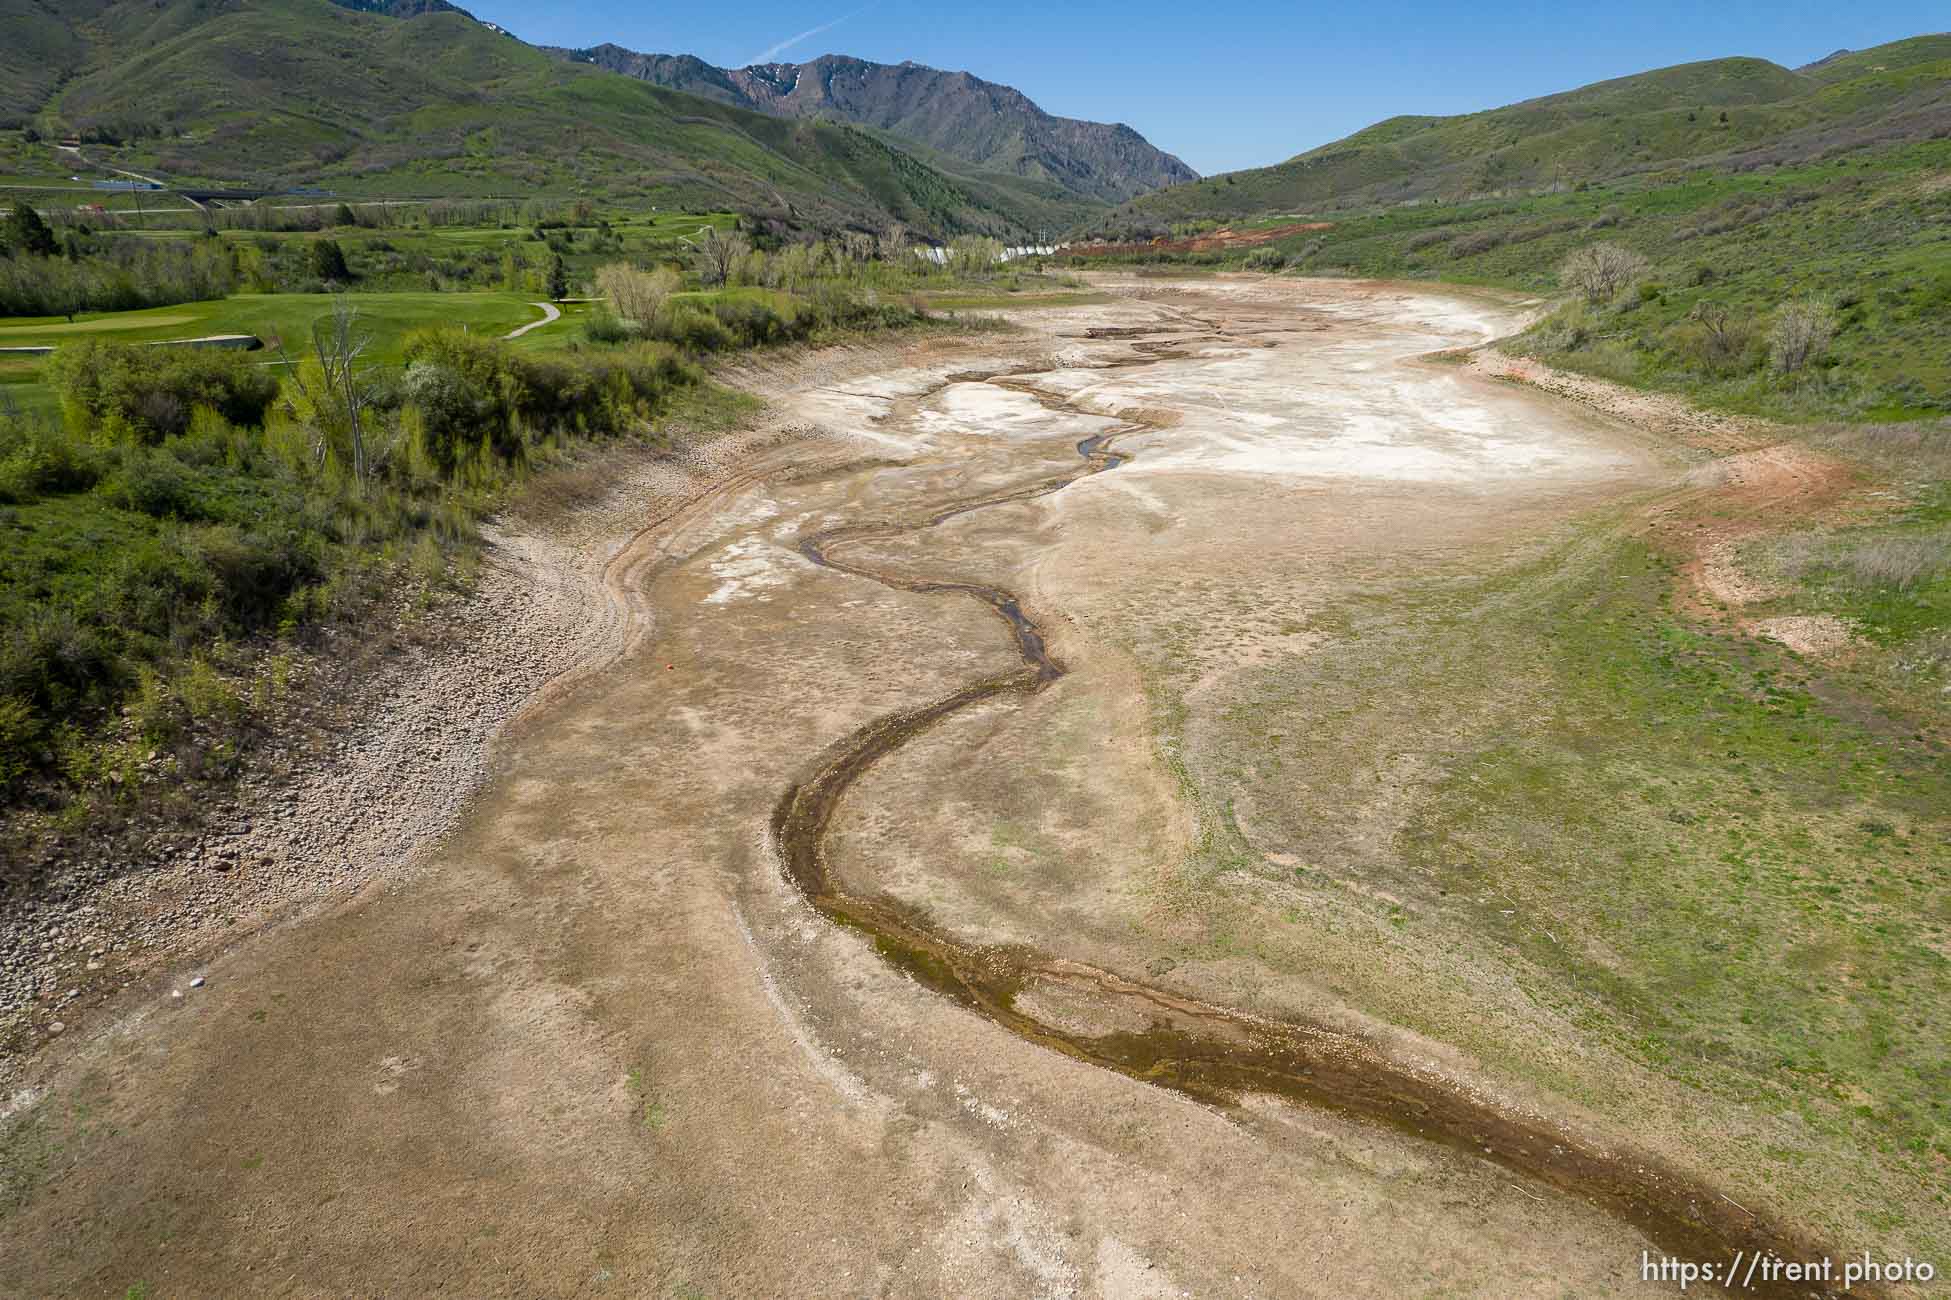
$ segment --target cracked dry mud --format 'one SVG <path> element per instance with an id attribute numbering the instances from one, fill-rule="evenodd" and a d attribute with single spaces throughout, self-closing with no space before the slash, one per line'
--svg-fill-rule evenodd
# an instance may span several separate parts
<path id="1" fill-rule="evenodd" d="M 1025 317 L 1028 337 L 756 377 L 804 437 L 753 452 L 706 491 L 654 512 L 603 573 L 619 614 L 609 650 L 542 692 L 507 730 L 472 809 L 412 876 L 234 948 L 195 999 L 140 1006 L 46 1060 L 40 1107 L 69 1118 L 43 1187 L 12 1217 L 0 1291 L 19 1292 L 514 1294 L 1079 1296 L 1636 1293 L 1642 1249 L 1692 1255 L 1795 1242 L 1727 1201 L 1700 1169 L 1487 1075 L 1456 1051 L 1362 1019 L 1320 988 L 1224 962 L 1198 969 L 1157 961 L 1147 936 L 1170 932 L 1198 824 L 1135 649 L 1199 622 L 1180 652 L 1190 728 L 1205 687 L 1311 646 L 1304 612 L 1330 594 L 1515 552 L 1575 517 L 1673 478 L 1675 467 L 1623 425 L 1414 356 L 1504 333 L 1515 308 L 1388 287 L 1235 281 L 1188 288 L 1113 282 L 1120 304 Z"/>

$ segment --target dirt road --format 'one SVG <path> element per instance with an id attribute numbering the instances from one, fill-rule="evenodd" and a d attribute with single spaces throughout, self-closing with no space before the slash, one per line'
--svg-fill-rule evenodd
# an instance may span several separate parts
<path id="1" fill-rule="evenodd" d="M 194 990 L 169 981 L 132 995 L 121 1021 L 48 1057 L 20 1110 L 0 1293 L 211 1294 L 1226 1296 L 1638 1294 L 1641 1250 L 1738 1240 L 1708 1191 L 1592 1118 L 1493 1077 L 1457 1049 L 1364 1019 L 1326 988 L 1261 967 L 1237 944 L 1200 963 L 1160 960 L 1158 936 L 1190 925 L 1188 863 L 1217 813 L 1188 793 L 1180 745 L 1220 683 L 1308 648 L 1327 633 L 1307 621 L 1325 595 L 1509 558 L 1578 517 L 1668 480 L 1677 469 L 1625 430 L 1534 394 L 1413 357 L 1502 333 L 1516 309 L 1383 287 L 1235 281 L 1189 288 L 1118 282 L 1119 304 L 1027 317 L 1022 338 L 755 374 L 798 436 L 742 459 L 705 494 L 659 505 L 604 573 L 619 611 L 613 653 L 544 692 L 502 736 L 489 779 L 461 827 L 410 875 L 377 882 L 338 909 L 240 943 Z M 1335 1089 L 1337 1068 L 1373 1084 L 1372 1105 Z"/>

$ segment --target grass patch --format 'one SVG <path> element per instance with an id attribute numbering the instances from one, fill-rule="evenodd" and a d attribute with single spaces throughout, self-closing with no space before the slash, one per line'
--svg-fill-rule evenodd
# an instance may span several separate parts
<path id="1" fill-rule="evenodd" d="M 1675 613 L 1673 563 L 1663 553 L 1597 530 L 1492 579 L 1365 597 L 1326 614 L 1342 630 L 1304 658 L 1244 676 L 1184 763 L 1210 836 L 1191 868 L 1204 938 L 1186 954 L 1211 961 L 1239 953 L 1329 988 L 1368 1013 L 1461 1046 L 1498 1068 L 1632 1125 L 1645 1122 L 1649 1097 L 1680 1097 L 1659 1117 L 1719 1163 L 1849 1237 L 1943 1253 L 1944 1162 L 1951 1157 L 1951 1077 L 1942 1053 L 1951 1005 L 1951 766 L 1919 730 L 1946 722 L 1944 697 L 1865 672 L 1817 678 L 1780 646 L 1723 635 Z M 1604 1063 L 1623 1059 L 1667 1083 L 1650 1092 Z M 1225 885 L 1229 872 L 1263 882 L 1249 891 Z M 1305 864 L 1304 874 L 1269 864 L 1270 853 Z"/>

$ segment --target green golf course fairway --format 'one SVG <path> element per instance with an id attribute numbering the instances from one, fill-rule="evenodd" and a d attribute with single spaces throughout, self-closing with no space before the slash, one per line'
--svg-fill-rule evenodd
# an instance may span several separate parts
<path id="1" fill-rule="evenodd" d="M 58 317 L 0 319 L 0 348 L 54 346 L 86 339 L 133 343 L 159 342 L 221 334 L 255 334 L 270 348 L 279 337 L 295 357 L 308 347 L 312 322 L 331 314 L 332 294 L 243 294 L 224 299 L 119 313 L 81 313 L 73 323 Z M 373 337 L 368 359 L 377 364 L 398 364 L 405 336 L 414 329 L 437 324 L 456 324 L 497 338 L 540 317 L 531 295 L 503 292 L 455 293 L 352 293 L 361 330 Z M 43 357 L 0 356 L 0 390 L 24 411 L 53 411 L 57 404 L 42 378 Z M 566 319 L 533 330 L 518 341 L 525 346 L 557 345 L 568 327 Z"/>

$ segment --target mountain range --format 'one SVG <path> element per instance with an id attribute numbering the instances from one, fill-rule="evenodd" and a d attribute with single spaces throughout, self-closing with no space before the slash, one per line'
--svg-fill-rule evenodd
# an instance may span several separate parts
<path id="1" fill-rule="evenodd" d="M 933 238 L 974 231 L 1012 237 L 1062 231 L 1143 236 L 1182 221 L 1371 208 L 1540 192 L 1636 175 L 1680 177 L 1690 169 L 1747 170 L 1951 136 L 1951 35 L 1932 35 L 1829 56 L 1793 70 L 1758 58 L 1723 58 L 1634 74 L 1477 113 L 1394 117 L 1273 166 L 1202 178 L 1127 127 L 1051 116 L 1018 91 L 968 74 L 835 56 L 727 70 L 686 55 L 639 54 L 612 44 L 572 50 L 531 46 L 444 0 L 0 0 L 0 126 L 32 124 L 48 137 L 78 133 L 115 150 L 114 165 L 184 181 L 257 187 L 312 186 L 371 196 L 581 196 L 627 203 L 738 210 L 786 228 L 883 230 L 897 225 Z"/>
<path id="2" fill-rule="evenodd" d="M 0 124 L 35 124 L 48 136 L 79 134 L 117 149 L 117 164 L 187 182 L 257 187 L 306 185 L 368 195 L 481 196 L 581 195 L 665 206 L 734 208 L 791 228 L 906 228 L 934 238 L 972 231 L 1012 237 L 1062 230 L 1147 187 L 1194 175 L 1129 129 L 1051 117 L 1018 92 L 964 75 L 855 63 L 850 80 L 885 83 L 866 97 L 734 94 L 694 77 L 678 88 L 602 65 L 612 57 L 533 48 L 445 0 L 0 0 Z"/>
<path id="3" fill-rule="evenodd" d="M 561 53 L 576 61 L 747 109 L 793 118 L 834 118 L 891 132 L 982 168 L 1050 181 L 1083 196 L 1115 204 L 1162 186 L 1198 179 L 1198 174 L 1175 157 L 1156 148 L 1128 126 L 1057 117 L 1047 113 L 1019 91 L 963 72 L 947 72 L 909 62 L 891 65 L 831 54 L 805 63 L 767 63 L 734 70 L 716 67 L 690 55 L 643 54 L 609 44 Z"/>

